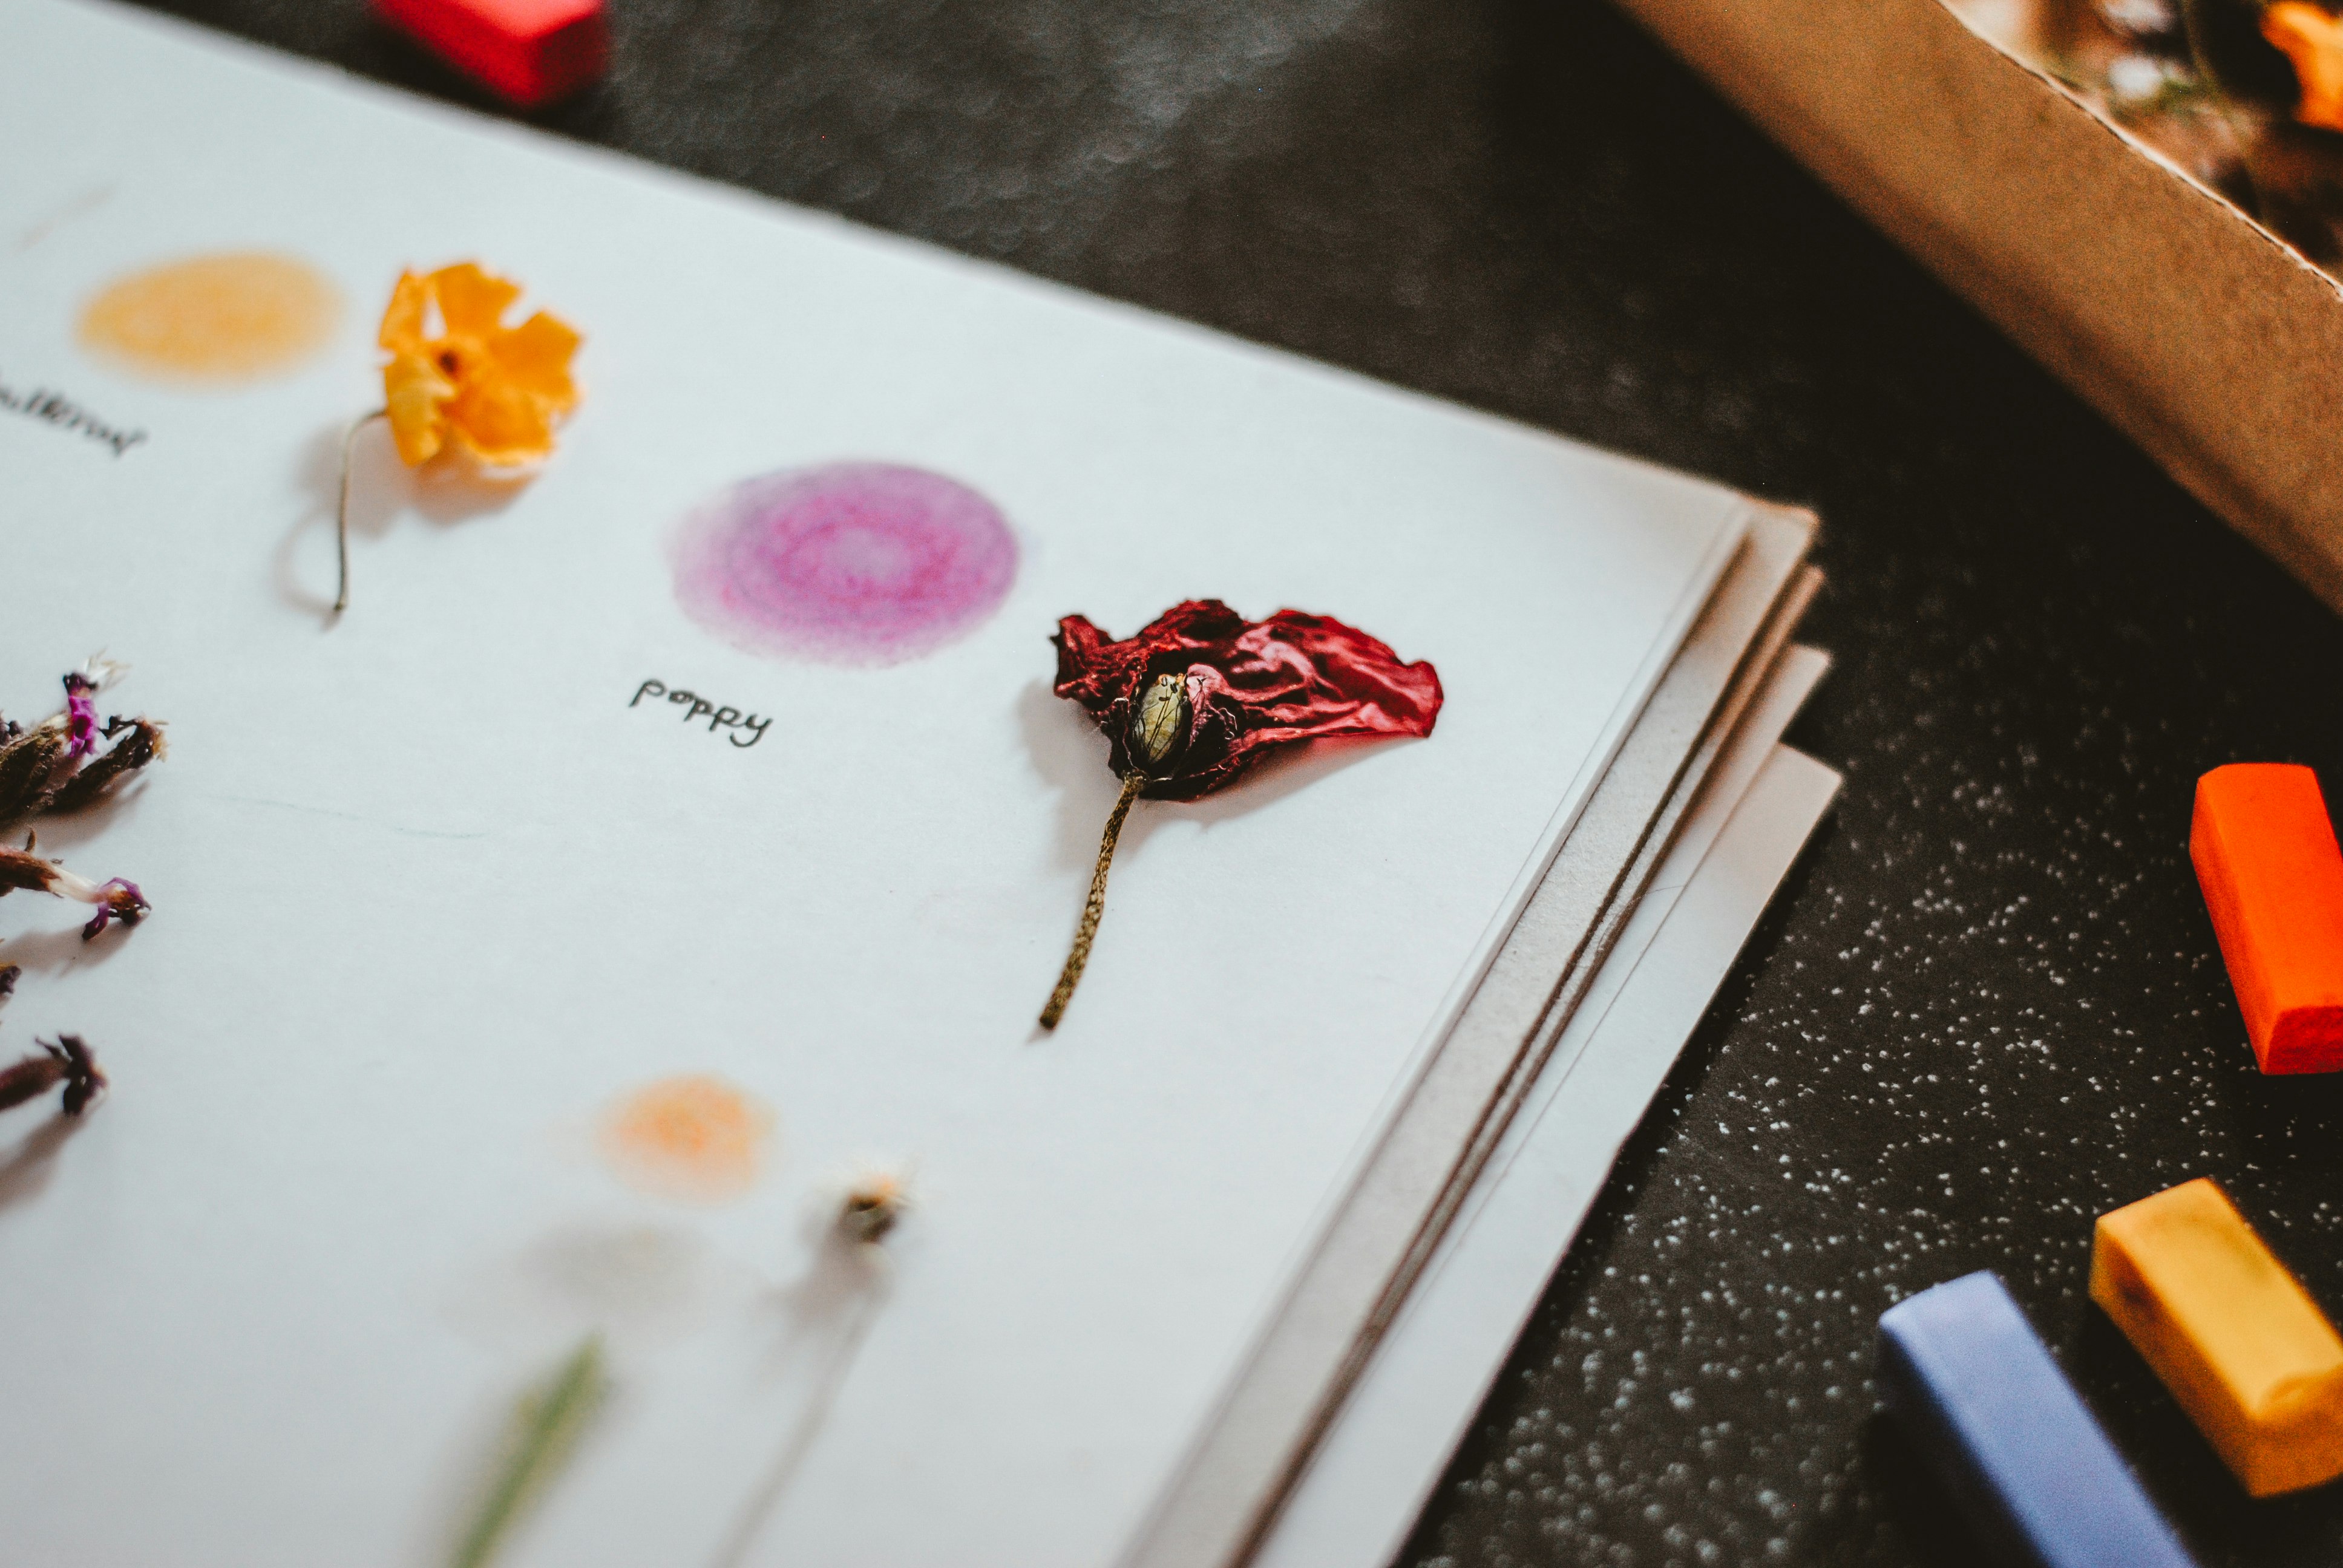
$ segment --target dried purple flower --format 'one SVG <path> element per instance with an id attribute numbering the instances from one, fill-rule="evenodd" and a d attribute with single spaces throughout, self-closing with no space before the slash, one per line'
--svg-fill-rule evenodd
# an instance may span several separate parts
<path id="1" fill-rule="evenodd" d="M 13 724 L 0 727 L 0 824 L 44 813 L 70 811 L 90 805 L 116 783 L 166 754 L 161 725 L 142 718 L 110 717 L 100 725 L 94 699 L 120 678 L 127 667 L 96 657 L 65 677 L 65 709 L 28 729 Z"/>
<path id="2" fill-rule="evenodd" d="M 33 838 L 28 835 L 25 848 L 19 850 L 0 847 L 0 897 L 18 889 L 49 893 L 97 906 L 96 913 L 82 929 L 85 941 L 96 937 L 116 920 L 135 926 L 152 908 L 136 884 L 118 877 L 96 884 L 35 854 Z"/>
<path id="3" fill-rule="evenodd" d="M 61 1109 L 66 1116 L 79 1116 L 107 1085 L 107 1077 L 96 1064 L 93 1053 L 78 1035 L 65 1034 L 55 1042 L 35 1040 L 43 1054 L 27 1056 L 0 1072 L 0 1110 L 5 1110 L 40 1097 L 61 1083 L 65 1085 Z"/>

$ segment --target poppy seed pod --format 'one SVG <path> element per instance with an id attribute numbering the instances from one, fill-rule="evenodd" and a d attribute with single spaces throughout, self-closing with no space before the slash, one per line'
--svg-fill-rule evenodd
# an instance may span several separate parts
<path id="1" fill-rule="evenodd" d="M 1151 776 L 1161 774 L 1187 743 L 1192 715 L 1183 678 L 1168 672 L 1156 677 L 1135 708 L 1126 745 L 1137 768 Z"/>

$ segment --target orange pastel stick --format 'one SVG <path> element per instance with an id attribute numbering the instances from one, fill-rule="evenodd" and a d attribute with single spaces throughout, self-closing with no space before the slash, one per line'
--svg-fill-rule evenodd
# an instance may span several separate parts
<path id="1" fill-rule="evenodd" d="M 2319 1072 L 2343 1068 L 2343 858 L 2315 775 L 2308 766 L 2235 763 L 2206 773 L 2197 783 L 2189 850 L 2258 1061 L 2265 1073 Z"/>
<path id="2" fill-rule="evenodd" d="M 2095 1231 L 2089 1292 L 2178 1401 L 2249 1493 L 2258 1498 L 2324 1483 L 2343 1473 L 2343 1338 L 2214 1181 L 2199 1178 L 2099 1217 Z"/>

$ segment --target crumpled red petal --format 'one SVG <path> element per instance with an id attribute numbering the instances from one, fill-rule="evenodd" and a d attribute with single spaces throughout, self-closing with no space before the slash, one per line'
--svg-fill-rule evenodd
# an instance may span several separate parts
<path id="1" fill-rule="evenodd" d="M 1331 618 L 1284 609 L 1261 622 L 1249 622 L 1217 599 L 1180 603 L 1130 639 L 1111 640 L 1084 616 L 1064 617 L 1054 639 L 1059 652 L 1056 694 L 1082 705 L 1111 739 L 1111 766 L 1119 778 L 1132 766 L 1126 741 L 1134 702 L 1157 675 L 1183 675 L 1192 709 L 1191 732 L 1166 773 L 1151 779 L 1141 793 L 1147 798 L 1192 800 L 1230 784 L 1269 756 L 1295 745 L 1338 737 L 1423 737 L 1431 734 L 1444 696 L 1431 662 L 1403 663 L 1389 645 Z"/>

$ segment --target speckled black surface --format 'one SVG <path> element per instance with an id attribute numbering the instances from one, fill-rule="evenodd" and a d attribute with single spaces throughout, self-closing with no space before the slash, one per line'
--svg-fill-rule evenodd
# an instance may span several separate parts
<path id="1" fill-rule="evenodd" d="M 1407 1565 L 1975 1563 L 1893 1437 L 1871 1417 L 1873 1323 L 1898 1296 L 1981 1266 L 2000 1269 L 2207 1563 L 2306 1564 L 2343 1561 L 2343 1498 L 2249 1504 L 2083 1294 L 2092 1216 L 2189 1176 L 2217 1175 L 2321 1297 L 2343 1308 L 2336 1085 L 2258 1078 L 2184 855 L 2193 778 L 2226 759 L 2343 763 L 2343 628 L 1596 0 L 617 0 L 611 78 L 538 123 L 1821 508 L 1831 584 L 1808 628 L 1841 661 L 1792 739 L 1847 772 L 1847 791 L 1690 1046 L 1403 1557 Z M 431 94 L 488 106 L 347 0 L 179 0 L 159 6 Z"/>

